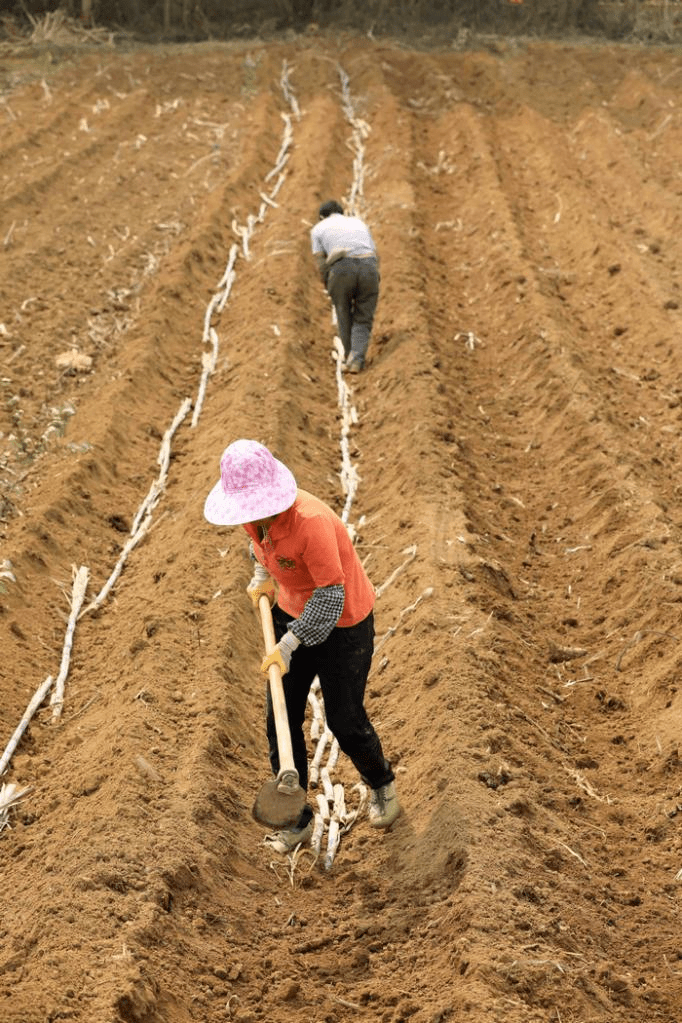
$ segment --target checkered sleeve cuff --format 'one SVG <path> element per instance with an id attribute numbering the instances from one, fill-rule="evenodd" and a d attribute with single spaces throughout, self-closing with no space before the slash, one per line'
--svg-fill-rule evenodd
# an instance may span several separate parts
<path id="1" fill-rule="evenodd" d="M 323 642 L 330 634 L 336 625 L 342 613 L 345 601 L 345 587 L 341 584 L 316 588 L 306 603 L 299 618 L 292 622 L 289 626 L 289 630 L 306 646 L 314 646 Z"/>

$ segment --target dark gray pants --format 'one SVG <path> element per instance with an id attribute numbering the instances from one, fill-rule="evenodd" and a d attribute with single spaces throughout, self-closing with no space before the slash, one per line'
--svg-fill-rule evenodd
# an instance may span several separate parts
<path id="1" fill-rule="evenodd" d="M 328 273 L 326 286 L 335 308 L 339 334 L 346 358 L 352 354 L 364 365 L 378 299 L 380 278 L 376 259 L 345 257 L 333 264 Z"/>
<path id="2" fill-rule="evenodd" d="M 291 736 L 294 761 L 301 787 L 306 790 L 308 782 L 308 763 L 306 742 L 303 731 L 309 691 L 315 676 L 319 677 L 327 723 L 343 752 L 347 755 L 370 788 L 378 788 L 394 780 L 394 773 L 384 756 L 379 738 L 367 716 L 364 706 L 365 687 L 372 660 L 374 637 L 374 620 L 371 612 L 366 619 L 354 626 L 343 628 L 336 627 L 323 643 L 311 647 L 299 646 L 292 656 L 290 669 L 283 677 L 283 686 Z M 279 770 L 279 755 L 269 685 L 267 691 L 267 730 L 271 766 L 275 776 Z M 275 605 L 272 612 L 276 639 L 280 640 L 292 618 Z M 312 808 L 306 807 L 303 816 L 305 824 L 312 815 Z"/>

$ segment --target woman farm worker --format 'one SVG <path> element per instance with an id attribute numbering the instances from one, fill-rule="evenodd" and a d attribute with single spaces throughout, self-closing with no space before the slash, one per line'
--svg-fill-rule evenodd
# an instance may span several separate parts
<path id="1" fill-rule="evenodd" d="M 393 772 L 363 705 L 365 689 L 373 655 L 375 594 L 344 525 L 331 507 L 298 486 L 290 470 L 259 442 L 243 439 L 233 442 L 221 455 L 221 477 L 205 500 L 204 517 L 215 526 L 242 525 L 248 535 L 256 570 L 246 590 L 256 607 L 263 593 L 275 601 L 272 612 L 277 645 L 260 665 L 265 674 L 273 661 L 281 667 L 295 765 L 302 789 L 308 788 L 308 760 L 303 728 L 309 691 L 315 676 L 319 677 L 328 726 L 370 790 L 369 817 L 371 827 L 388 828 L 400 814 Z M 307 803 L 296 826 L 278 834 L 278 847 L 285 851 L 311 839 L 313 810 Z M 278 775 L 279 759 L 274 718 L 268 686 L 267 707 L 267 733 L 272 771 Z"/>

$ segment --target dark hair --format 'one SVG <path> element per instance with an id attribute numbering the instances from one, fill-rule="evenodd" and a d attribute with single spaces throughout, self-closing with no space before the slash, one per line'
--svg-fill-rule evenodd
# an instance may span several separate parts
<path id="1" fill-rule="evenodd" d="M 321 205 L 319 209 L 319 219 L 324 219 L 332 214 L 336 213 L 343 214 L 343 208 L 337 200 L 328 200 Z"/>

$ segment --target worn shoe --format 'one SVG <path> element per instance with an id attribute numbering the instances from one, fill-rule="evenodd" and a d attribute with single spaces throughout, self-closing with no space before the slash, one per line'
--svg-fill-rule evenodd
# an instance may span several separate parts
<path id="1" fill-rule="evenodd" d="M 310 842 L 313 832 L 313 821 L 311 820 L 301 828 L 296 826 L 292 828 L 280 831 L 268 837 L 267 842 L 275 851 L 282 853 L 288 853 L 292 851 L 299 845 L 305 845 Z"/>
<path id="2" fill-rule="evenodd" d="M 372 828 L 388 828 L 397 818 L 401 811 L 393 781 L 379 788 L 371 790 L 369 805 L 369 823 Z"/>
<path id="3" fill-rule="evenodd" d="M 360 373 L 364 368 L 362 360 L 357 356 L 351 356 L 348 359 L 345 367 L 348 372 L 354 374 Z"/>

